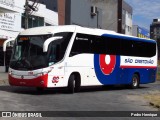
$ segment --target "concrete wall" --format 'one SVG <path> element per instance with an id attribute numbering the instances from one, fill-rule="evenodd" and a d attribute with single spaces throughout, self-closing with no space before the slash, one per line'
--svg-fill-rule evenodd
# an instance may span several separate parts
<path id="1" fill-rule="evenodd" d="M 58 15 L 59 25 L 65 25 L 65 16 L 66 10 L 65 12 L 66 7 L 66 3 L 65 0 L 58 0 Z"/>
<path id="2" fill-rule="evenodd" d="M 66 1 L 65 10 L 65 24 L 74 24 L 82 26 L 97 28 L 97 27 L 99 28 L 116 31 L 116 32 L 132 35 L 132 7 L 123 0 L 122 1 L 118 0 L 64 0 Z M 98 13 L 96 16 L 92 17 L 91 16 L 91 6 L 95 6 L 99 9 L 97 9 Z M 125 11 L 125 14 L 122 14 L 122 9 L 126 10 Z"/>
<path id="3" fill-rule="evenodd" d="M 66 7 L 66 20 L 65 24 L 74 24 L 82 26 L 97 28 L 97 27 L 99 28 L 111 30 L 117 31 L 117 12 L 118 4 L 117 0 L 67 0 Z M 96 6 L 97 8 L 98 13 L 96 16 L 92 17 L 91 16 L 91 6 Z"/>
<path id="4" fill-rule="evenodd" d="M 98 7 L 98 8 L 102 10 L 102 28 L 105 29 L 109 30 L 113 30 L 117 32 L 117 23 L 118 15 L 117 10 L 118 12 L 117 8 L 118 10 L 118 0 L 87 0 L 89 1 L 93 4 L 91 5 L 94 5 Z"/>
<path id="5" fill-rule="evenodd" d="M 68 10 L 69 8 L 70 7 L 70 13 L 69 15 L 67 9 L 66 12 L 67 12 L 66 15 L 67 19 L 66 20 L 66 24 L 73 24 L 83 26 L 97 28 L 97 26 L 101 27 L 101 22 L 100 17 L 101 19 L 102 15 L 100 10 L 98 16 L 97 15 L 93 17 L 91 15 L 91 6 L 92 6 L 90 1 L 86 0 L 70 0 L 70 3 L 69 2 L 68 0 L 67 1 L 68 3 Z M 70 5 L 69 7 L 69 3 Z"/>
<path id="6" fill-rule="evenodd" d="M 133 25 L 132 35 L 138 37 L 138 26 L 137 25 Z"/>

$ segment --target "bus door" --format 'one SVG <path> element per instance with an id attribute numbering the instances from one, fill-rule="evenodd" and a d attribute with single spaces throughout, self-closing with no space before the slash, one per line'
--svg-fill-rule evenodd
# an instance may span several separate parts
<path id="1" fill-rule="evenodd" d="M 0 47 L 0 72 L 4 72 L 5 71 L 4 64 L 4 56 L 3 47 Z"/>

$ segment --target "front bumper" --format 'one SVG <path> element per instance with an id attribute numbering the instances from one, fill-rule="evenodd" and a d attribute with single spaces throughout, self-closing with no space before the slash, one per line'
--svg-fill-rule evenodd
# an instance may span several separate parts
<path id="1" fill-rule="evenodd" d="M 36 78 L 30 79 L 28 79 L 24 78 L 26 79 L 21 78 L 20 80 L 20 78 L 16 78 L 12 76 L 9 74 L 8 79 L 9 77 L 9 84 L 12 86 L 19 86 L 34 87 L 40 87 L 47 88 L 48 80 L 48 74 L 41 76 L 40 76 Z"/>

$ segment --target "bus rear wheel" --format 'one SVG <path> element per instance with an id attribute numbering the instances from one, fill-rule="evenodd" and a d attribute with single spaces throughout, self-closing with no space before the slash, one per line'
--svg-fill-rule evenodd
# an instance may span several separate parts
<path id="1" fill-rule="evenodd" d="M 135 73 L 132 77 L 132 79 L 131 88 L 134 89 L 138 88 L 139 86 L 140 79 L 138 75 L 136 74 Z"/>
<path id="2" fill-rule="evenodd" d="M 68 85 L 68 89 L 69 93 L 73 94 L 74 92 L 78 92 L 80 89 L 80 79 L 79 75 L 76 75 L 72 74 L 69 78 Z"/>

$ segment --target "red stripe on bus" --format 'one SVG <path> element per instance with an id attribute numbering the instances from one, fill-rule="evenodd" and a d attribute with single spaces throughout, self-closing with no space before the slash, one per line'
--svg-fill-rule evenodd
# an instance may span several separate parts
<path id="1" fill-rule="evenodd" d="M 48 74 L 35 78 L 31 79 L 21 79 L 15 78 L 10 75 L 9 76 L 9 84 L 15 86 L 21 86 L 36 87 L 42 87 L 46 88 L 47 87 L 48 79 Z"/>
<path id="2" fill-rule="evenodd" d="M 141 68 L 152 69 L 156 69 L 158 67 L 156 66 L 120 66 L 120 68 Z"/>

